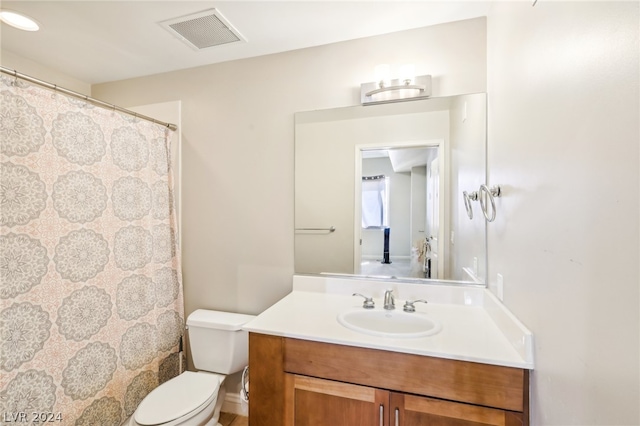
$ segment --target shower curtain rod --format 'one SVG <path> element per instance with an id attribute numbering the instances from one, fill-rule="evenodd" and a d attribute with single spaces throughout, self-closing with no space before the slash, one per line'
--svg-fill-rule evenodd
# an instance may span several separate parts
<path id="1" fill-rule="evenodd" d="M 141 119 L 147 120 L 166 127 L 173 131 L 177 130 L 177 126 L 175 124 L 163 122 L 147 116 L 105 102 L 71 90 L 60 87 L 54 84 L 52 84 L 18 72 L 14 70 L 1 66 L 0 67 L 1 72 L 30 82 L 65 94 L 77 98 L 81 99 L 98 106 L 131 115 Z"/>

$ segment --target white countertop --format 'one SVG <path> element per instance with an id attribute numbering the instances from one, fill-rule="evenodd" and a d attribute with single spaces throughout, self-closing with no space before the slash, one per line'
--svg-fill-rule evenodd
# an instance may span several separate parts
<path id="1" fill-rule="evenodd" d="M 376 281 L 372 282 L 331 277 L 295 276 L 294 281 L 294 291 L 276 303 L 243 327 L 246 331 L 292 338 L 429 356 L 528 369 L 533 369 L 532 348 L 532 335 L 488 290 L 474 286 L 448 286 Z M 426 298 L 430 304 L 416 304 L 416 312 L 424 314 L 442 323 L 442 330 L 435 335 L 416 338 L 391 338 L 370 335 L 350 330 L 338 323 L 337 316 L 344 311 L 361 308 L 363 299 L 350 295 L 355 292 L 373 296 L 376 303 L 376 309 L 382 309 L 382 295 L 386 288 L 392 288 L 396 297 L 396 309 L 402 310 L 402 305 L 406 299 Z"/>

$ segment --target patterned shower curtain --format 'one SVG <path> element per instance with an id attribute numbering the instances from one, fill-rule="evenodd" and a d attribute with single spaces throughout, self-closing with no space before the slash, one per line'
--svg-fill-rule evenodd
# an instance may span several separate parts
<path id="1" fill-rule="evenodd" d="M 172 174 L 170 164 L 170 131 L 163 126 L 91 104 L 2 74 L 0 84 L 0 134 L 1 142 L 0 187 L 0 328 L 2 335 L 0 362 L 0 422 L 25 424 L 49 421 L 66 425 L 120 425 L 132 413 L 143 398 L 157 385 L 178 374 L 184 315 L 175 212 L 172 200 Z"/>

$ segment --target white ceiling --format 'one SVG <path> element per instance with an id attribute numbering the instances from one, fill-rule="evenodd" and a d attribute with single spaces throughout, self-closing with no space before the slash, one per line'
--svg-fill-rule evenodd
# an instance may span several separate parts
<path id="1" fill-rule="evenodd" d="M 266 1 L 151 1 L 147 0 L 131 1 L 29 1 L 1 1 L 1 8 L 25 13 L 40 22 L 41 30 L 34 33 L 17 30 L 2 23 L 1 28 L 1 45 L 2 49 L 32 60 L 90 84 L 119 80 L 244 58 L 292 50 L 459 20 L 468 19 L 486 15 L 487 1 L 437 1 L 419 0 L 409 1 Z M 247 43 L 236 43 L 195 51 L 164 29 L 159 22 L 206 10 L 215 8 L 247 39 Z"/>
<path id="2" fill-rule="evenodd" d="M 438 147 L 421 147 L 417 148 L 402 148 L 380 149 L 362 150 L 362 159 L 371 159 L 388 157 L 394 172 L 398 173 L 403 172 L 410 172 L 413 167 L 422 166 L 426 165 L 429 160 L 431 152 L 434 152 L 436 156 Z"/>

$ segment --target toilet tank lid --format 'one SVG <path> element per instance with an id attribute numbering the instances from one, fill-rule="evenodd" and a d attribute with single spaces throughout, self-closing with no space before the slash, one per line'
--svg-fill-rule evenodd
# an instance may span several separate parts
<path id="1" fill-rule="evenodd" d="M 244 324 L 255 318 L 255 316 L 243 314 L 199 309 L 189 314 L 187 321 L 187 326 L 193 326 L 218 329 L 223 330 L 240 330 Z"/>

